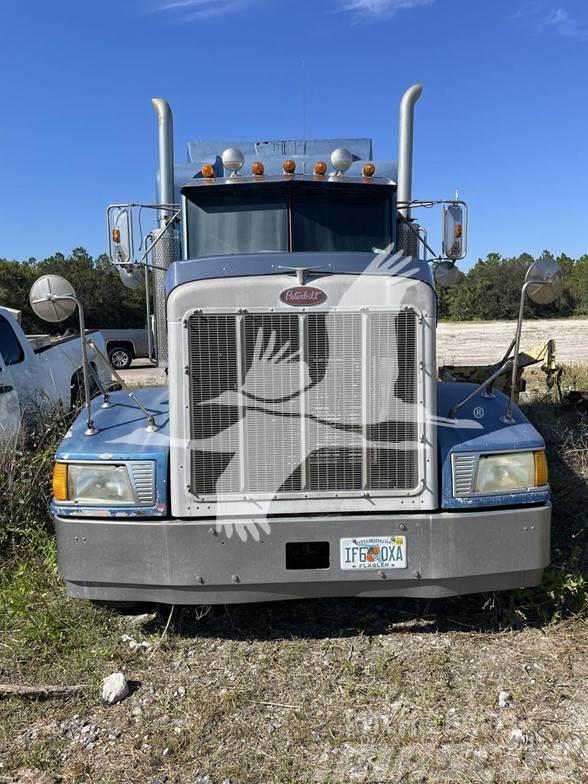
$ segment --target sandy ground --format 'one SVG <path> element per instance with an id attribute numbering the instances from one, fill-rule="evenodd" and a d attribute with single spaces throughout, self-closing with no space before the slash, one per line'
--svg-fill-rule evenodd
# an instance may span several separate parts
<path id="1" fill-rule="evenodd" d="M 440 323 L 438 330 L 438 354 L 439 364 L 461 365 L 494 363 L 500 360 L 514 337 L 516 328 L 516 322 L 468 322 L 466 323 Z M 568 364 L 588 362 L 588 320 L 539 320 L 524 322 L 521 348 L 530 348 L 539 343 L 552 339 L 556 341 L 558 361 Z"/>
<path id="2" fill-rule="evenodd" d="M 450 323 L 445 322 L 439 325 L 437 336 L 438 342 L 438 365 L 451 365 L 491 364 L 501 359 L 515 334 L 516 322 L 484 322 Z M 538 320 L 525 322 L 522 339 L 522 349 L 530 348 L 551 338 L 556 340 L 558 361 L 569 364 L 578 363 L 588 363 L 588 320 Z M 129 370 L 123 371 L 122 375 L 126 382 L 134 386 L 165 384 L 166 380 L 165 372 L 152 366 L 144 360 L 137 360 Z"/>

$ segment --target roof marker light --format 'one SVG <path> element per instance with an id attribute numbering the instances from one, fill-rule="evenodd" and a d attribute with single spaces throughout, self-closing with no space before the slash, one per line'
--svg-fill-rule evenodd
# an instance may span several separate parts
<path id="1" fill-rule="evenodd" d="M 263 176 L 265 171 L 264 164 L 260 161 L 255 161 L 251 167 L 251 171 L 254 176 Z"/>
<path id="2" fill-rule="evenodd" d="M 347 148 L 338 148 L 331 154 L 331 162 L 336 172 L 336 176 L 342 176 L 351 166 L 353 162 L 353 155 Z"/>
<path id="3" fill-rule="evenodd" d="M 376 171 L 376 167 L 372 162 L 364 164 L 362 168 L 362 177 L 369 178 L 373 177 Z"/>
<path id="4" fill-rule="evenodd" d="M 323 161 L 319 161 L 315 163 L 314 170 L 314 174 L 317 176 L 324 176 L 327 172 L 327 168 L 328 170 L 327 164 Z"/>
<path id="5" fill-rule="evenodd" d="M 236 177 L 240 176 L 239 172 L 243 168 L 245 161 L 243 153 L 238 148 L 229 148 L 222 153 L 222 161 L 225 169 L 231 172 L 231 177 Z"/>
<path id="6" fill-rule="evenodd" d="M 294 174 L 296 170 L 296 163 L 294 160 L 288 159 L 284 161 L 283 166 L 283 170 L 285 174 Z"/>
<path id="7" fill-rule="evenodd" d="M 207 179 L 213 179 L 215 176 L 214 166 L 208 163 L 202 166 L 201 171 L 202 176 Z"/>

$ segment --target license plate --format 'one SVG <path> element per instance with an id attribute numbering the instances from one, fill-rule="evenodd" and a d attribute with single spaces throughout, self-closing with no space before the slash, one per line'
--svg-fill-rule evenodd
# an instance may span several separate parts
<path id="1" fill-rule="evenodd" d="M 392 537 L 368 537 L 346 538 L 340 540 L 340 551 L 341 569 L 345 570 L 358 569 L 373 569 L 386 570 L 407 568 L 406 551 L 406 536 L 394 536 Z"/>

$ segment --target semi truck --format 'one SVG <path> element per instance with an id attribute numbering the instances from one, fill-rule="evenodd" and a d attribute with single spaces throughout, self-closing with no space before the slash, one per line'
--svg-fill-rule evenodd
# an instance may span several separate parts
<path id="1" fill-rule="evenodd" d="M 153 99 L 158 121 L 158 198 L 154 204 L 114 204 L 107 209 L 110 253 L 124 280 L 141 279 L 147 264 L 153 300 L 157 362 L 167 373 L 167 386 L 104 394 L 75 422 L 55 454 L 53 512 L 57 537 L 59 568 L 70 596 L 107 602 L 145 601 L 178 604 L 218 604 L 328 596 L 440 597 L 537 585 L 550 559 L 551 509 L 544 440 L 513 401 L 493 387 L 496 378 L 519 371 L 520 326 L 503 363 L 480 384 L 439 382 L 436 371 L 436 283 L 448 285 L 467 249 L 467 208 L 458 200 L 423 201 L 412 198 L 414 116 L 422 85 L 414 85 L 404 94 L 400 107 L 398 163 L 374 160 L 370 139 L 289 140 L 246 142 L 233 139 L 188 144 L 188 163 L 174 164 L 172 113 L 164 99 Z M 531 266 L 521 298 L 521 322 L 526 296 L 545 303 L 557 294 L 560 272 L 549 259 Z M 435 253 L 415 211 L 439 203 L 443 218 L 442 250 Z M 135 210 L 156 209 L 159 226 L 141 239 L 142 256 L 134 252 Z"/>

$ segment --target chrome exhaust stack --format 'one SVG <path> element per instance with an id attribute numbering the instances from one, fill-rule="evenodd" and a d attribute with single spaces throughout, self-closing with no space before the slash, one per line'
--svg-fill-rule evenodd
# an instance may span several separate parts
<path id="1" fill-rule="evenodd" d="M 181 257 L 181 243 L 178 231 L 170 223 L 174 215 L 174 190 L 173 116 L 168 102 L 161 98 L 153 98 L 152 103 L 158 118 L 159 180 L 158 203 L 162 205 L 159 211 L 159 230 L 152 233 L 155 243 L 150 258 L 153 266 L 153 291 L 156 351 L 157 365 L 161 367 L 168 367 L 168 348 L 165 282 L 166 272 L 171 263 Z"/>
<path id="2" fill-rule="evenodd" d="M 398 211 L 409 220 L 411 211 L 409 205 L 412 198 L 413 158 L 414 136 L 414 112 L 415 106 L 422 94 L 423 84 L 415 84 L 404 93 L 400 107 L 399 133 L 398 168 L 398 202 L 402 204 Z"/>
<path id="3" fill-rule="evenodd" d="M 173 116 L 168 102 L 162 98 L 152 98 L 152 104 L 157 114 L 158 122 L 159 175 L 159 184 L 158 203 L 165 205 L 172 205 L 174 201 L 174 170 L 173 131 Z M 160 228 L 165 228 L 169 219 L 173 213 L 169 210 L 161 209 L 159 215 Z"/>

